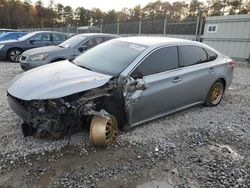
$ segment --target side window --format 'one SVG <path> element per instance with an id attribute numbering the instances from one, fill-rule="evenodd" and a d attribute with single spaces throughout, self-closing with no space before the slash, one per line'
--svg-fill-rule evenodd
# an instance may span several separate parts
<path id="1" fill-rule="evenodd" d="M 7 37 L 7 39 L 15 39 L 15 35 L 13 34 L 9 34 Z"/>
<path id="2" fill-rule="evenodd" d="M 54 41 L 62 41 L 62 42 L 66 40 L 67 39 L 66 36 L 59 34 L 52 34 L 53 40 Z"/>
<path id="3" fill-rule="evenodd" d="M 83 45 L 86 45 L 88 48 L 89 49 L 95 46 L 96 45 L 96 41 L 95 38 L 93 38 L 89 40 Z"/>
<path id="4" fill-rule="evenodd" d="M 217 54 L 207 49 L 204 49 L 206 52 L 208 56 L 208 61 L 212 61 L 216 59 L 217 58 Z"/>
<path id="5" fill-rule="evenodd" d="M 50 41 L 50 34 L 38 34 L 34 36 L 30 39 L 38 42 L 46 41 Z"/>
<path id="6" fill-rule="evenodd" d="M 102 37 L 96 37 L 98 38 L 93 38 L 88 40 L 87 42 L 82 45 L 83 46 L 87 46 L 88 48 L 89 49 L 103 42 L 104 41 Z"/>
<path id="7" fill-rule="evenodd" d="M 187 46 L 181 46 L 179 47 L 180 53 L 180 58 L 182 65 L 187 66 L 193 65 L 205 62 L 207 62 L 207 55 L 203 48 L 198 47 L 189 45 L 185 45 Z"/>
<path id="8" fill-rule="evenodd" d="M 107 41 L 113 39 L 113 37 L 103 37 L 103 41 Z"/>
<path id="9" fill-rule="evenodd" d="M 152 53 L 138 66 L 136 71 L 137 71 L 141 72 L 143 76 L 146 76 L 158 73 L 163 72 L 174 69 L 178 68 L 178 54 L 177 47 L 167 47 L 156 50 Z M 132 77 L 137 73 L 132 73 Z"/>
<path id="10" fill-rule="evenodd" d="M 95 38 L 96 41 L 96 45 L 101 44 L 103 41 L 104 43 L 104 38 L 102 37 L 97 37 L 99 38 Z"/>

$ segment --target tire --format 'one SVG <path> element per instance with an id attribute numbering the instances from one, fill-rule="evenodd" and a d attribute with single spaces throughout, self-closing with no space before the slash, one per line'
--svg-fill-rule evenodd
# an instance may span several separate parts
<path id="1" fill-rule="evenodd" d="M 205 103 L 205 106 L 211 107 L 216 106 L 221 102 L 223 95 L 224 94 L 225 86 L 224 82 L 220 79 L 216 81 L 211 87 L 207 95 Z"/>
<path id="2" fill-rule="evenodd" d="M 23 51 L 21 49 L 17 48 L 13 48 L 9 50 L 7 56 L 8 59 L 13 62 L 19 62 Z"/>

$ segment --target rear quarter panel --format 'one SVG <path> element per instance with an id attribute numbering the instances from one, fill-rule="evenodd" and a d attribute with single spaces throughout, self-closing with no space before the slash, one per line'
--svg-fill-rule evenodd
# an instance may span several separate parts
<path id="1" fill-rule="evenodd" d="M 224 79 L 226 83 L 225 88 L 226 89 L 231 85 L 233 77 L 233 69 L 229 64 L 230 58 L 227 57 L 223 55 L 219 55 L 219 56 L 215 62 L 214 63 L 214 67 L 216 70 L 215 75 L 216 80 L 215 81 L 222 78 L 223 79 Z"/>

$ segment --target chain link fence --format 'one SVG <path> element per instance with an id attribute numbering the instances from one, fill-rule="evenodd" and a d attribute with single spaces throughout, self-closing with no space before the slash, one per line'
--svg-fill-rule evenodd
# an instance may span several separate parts
<path id="1" fill-rule="evenodd" d="M 103 24 L 92 26 L 74 26 L 70 25 L 66 27 L 36 28 L 19 28 L 28 32 L 37 31 L 56 31 L 68 33 L 104 33 L 108 33 L 122 35 L 179 35 L 185 35 L 196 36 L 193 38 L 197 38 L 197 35 L 201 35 L 202 29 L 198 29 L 197 27 L 201 28 L 203 24 L 203 20 L 196 18 L 198 17 L 194 17 L 183 20 L 178 21 L 178 22 L 166 19 L 149 21 L 125 22 L 120 22 L 109 24 Z"/>

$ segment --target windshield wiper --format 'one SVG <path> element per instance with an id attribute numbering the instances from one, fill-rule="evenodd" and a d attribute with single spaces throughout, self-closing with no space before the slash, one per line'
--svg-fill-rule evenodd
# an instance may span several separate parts
<path id="1" fill-rule="evenodd" d="M 88 67 L 78 64 L 77 65 L 75 61 L 74 64 L 85 69 L 92 71 L 92 69 Z"/>
<path id="2" fill-rule="evenodd" d="M 59 47 L 64 48 L 64 46 L 58 45 Z"/>

